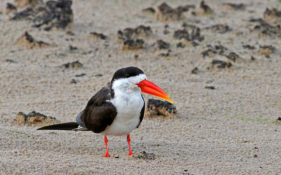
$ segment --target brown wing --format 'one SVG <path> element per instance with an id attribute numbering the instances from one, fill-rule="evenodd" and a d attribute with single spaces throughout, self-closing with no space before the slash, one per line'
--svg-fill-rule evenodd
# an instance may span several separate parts
<path id="1" fill-rule="evenodd" d="M 111 125 L 117 114 L 117 112 L 115 106 L 110 102 L 106 100 L 110 100 L 111 96 L 111 91 L 110 87 L 104 87 L 94 95 L 89 101 L 81 116 L 81 119 L 86 127 L 87 128 L 92 131 L 96 133 L 99 133 L 103 131 L 110 125 Z"/>

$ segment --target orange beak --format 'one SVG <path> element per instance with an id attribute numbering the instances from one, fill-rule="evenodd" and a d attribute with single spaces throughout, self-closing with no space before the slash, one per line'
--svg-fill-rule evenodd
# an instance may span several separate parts
<path id="1" fill-rule="evenodd" d="M 158 97 L 162 99 L 171 103 L 173 103 L 175 102 L 171 99 L 169 97 L 163 90 L 153 83 L 145 79 L 145 80 L 142 81 L 137 84 L 136 85 L 141 88 L 141 91 L 148 94 Z"/>

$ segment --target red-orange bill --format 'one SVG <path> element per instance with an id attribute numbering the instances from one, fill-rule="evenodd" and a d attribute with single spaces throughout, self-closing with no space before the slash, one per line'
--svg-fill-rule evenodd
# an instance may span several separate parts
<path id="1" fill-rule="evenodd" d="M 140 87 L 142 92 L 155 96 L 171 103 L 174 103 L 172 99 L 169 98 L 169 97 L 163 90 L 153 83 L 145 79 L 136 85 Z"/>

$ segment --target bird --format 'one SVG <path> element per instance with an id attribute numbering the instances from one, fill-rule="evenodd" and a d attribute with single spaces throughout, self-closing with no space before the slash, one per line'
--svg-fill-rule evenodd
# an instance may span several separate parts
<path id="1" fill-rule="evenodd" d="M 104 135 L 104 140 L 106 152 L 104 157 L 110 157 L 108 150 L 108 140 L 107 136 L 127 136 L 127 140 L 129 148 L 129 152 L 128 155 L 131 156 L 132 154 L 130 133 L 135 129 L 139 127 L 144 117 L 145 105 L 145 101 L 141 93 L 142 92 L 155 96 L 171 103 L 174 101 L 159 87 L 147 79 L 147 77 L 142 70 L 136 67 L 125 67 L 116 71 L 107 86 L 101 88 L 88 102 L 85 108 L 76 116 L 76 122 L 70 122 L 51 125 L 39 128 L 36 130 L 63 130 L 86 131 L 90 131 Z"/>

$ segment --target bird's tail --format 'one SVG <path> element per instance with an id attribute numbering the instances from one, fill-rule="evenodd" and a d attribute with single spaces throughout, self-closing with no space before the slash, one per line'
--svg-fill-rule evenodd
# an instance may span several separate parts
<path id="1" fill-rule="evenodd" d="M 38 130 L 77 130 L 79 126 L 79 124 L 75 122 L 67 122 L 69 123 L 64 123 L 52 125 L 42 127 L 37 129 Z"/>

